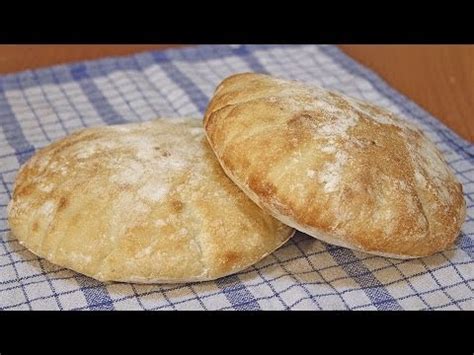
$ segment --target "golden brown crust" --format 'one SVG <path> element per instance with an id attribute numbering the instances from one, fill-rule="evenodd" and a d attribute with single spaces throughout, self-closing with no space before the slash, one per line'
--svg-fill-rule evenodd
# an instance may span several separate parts
<path id="1" fill-rule="evenodd" d="M 213 279 L 237 272 L 253 264 L 283 244 L 293 233 L 292 229 L 282 224 L 256 206 L 224 174 L 208 145 L 199 119 L 161 119 L 152 122 L 86 129 L 58 141 L 39 151 L 19 171 L 9 207 L 9 222 L 14 236 L 32 252 L 52 262 L 104 281 L 161 282 L 181 282 Z"/>
<path id="2" fill-rule="evenodd" d="M 421 131 L 383 108 L 336 93 L 290 81 L 282 80 L 259 74 L 245 73 L 229 77 L 218 86 L 205 115 L 204 124 L 210 145 L 228 176 L 257 204 L 288 225 L 331 243 L 376 254 L 389 255 L 405 258 L 429 255 L 444 249 L 456 239 L 465 217 L 466 209 L 461 186 L 435 147 Z"/>

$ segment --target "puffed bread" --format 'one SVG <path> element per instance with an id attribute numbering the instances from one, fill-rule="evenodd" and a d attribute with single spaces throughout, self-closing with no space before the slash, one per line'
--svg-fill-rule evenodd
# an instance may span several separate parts
<path id="1" fill-rule="evenodd" d="M 264 212 L 250 200 L 226 177 L 209 147 L 204 135 L 201 119 L 159 119 L 151 122 L 85 129 L 58 141 L 37 152 L 19 171 L 9 207 L 9 222 L 13 235 L 32 252 L 54 263 L 102 281 L 119 281 L 144 283 L 200 281 L 214 279 L 240 271 L 255 263 L 282 245 L 294 232 Z"/>
<path id="2" fill-rule="evenodd" d="M 448 167 L 441 154 L 420 130 L 383 108 L 334 92 L 292 81 L 283 80 L 260 74 L 246 73 L 231 76 L 219 84 L 205 114 L 205 130 L 211 146 L 225 172 L 253 201 L 284 223 L 328 243 L 374 254 L 399 258 L 410 258 L 426 256 L 443 250 L 454 242 L 465 218 L 466 208 L 461 185 Z"/>

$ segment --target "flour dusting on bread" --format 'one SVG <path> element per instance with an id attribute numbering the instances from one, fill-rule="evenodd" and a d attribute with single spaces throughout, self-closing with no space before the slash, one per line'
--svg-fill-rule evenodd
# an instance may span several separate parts
<path id="1" fill-rule="evenodd" d="M 343 169 L 348 159 L 348 155 L 343 151 L 338 151 L 335 155 L 335 160 L 325 163 L 322 170 L 319 174 L 319 178 L 322 184 L 324 184 L 324 191 L 328 193 L 336 191 L 339 186 L 343 172 Z"/>

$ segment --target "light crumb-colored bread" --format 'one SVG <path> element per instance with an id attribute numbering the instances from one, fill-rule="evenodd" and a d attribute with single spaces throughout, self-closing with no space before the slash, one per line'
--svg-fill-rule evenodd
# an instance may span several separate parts
<path id="1" fill-rule="evenodd" d="M 426 256 L 447 248 L 457 237 L 465 217 L 466 210 L 462 187 L 448 167 L 440 153 L 421 131 L 383 108 L 333 92 L 292 81 L 281 80 L 266 75 L 246 73 L 229 77 L 218 86 L 205 114 L 205 128 L 210 145 L 228 176 L 256 203 L 284 223 L 329 243 L 384 256 L 406 258 Z"/>
<path id="2" fill-rule="evenodd" d="M 120 281 L 146 283 L 199 281 L 213 279 L 237 272 L 257 262 L 283 244 L 294 231 L 264 212 L 227 178 L 209 147 L 202 126 L 202 120 L 189 118 L 185 119 L 161 119 L 145 123 L 84 129 L 46 147 L 33 156 L 19 171 L 9 207 L 9 221 L 13 235 L 32 252 L 54 263 L 103 281 Z"/>

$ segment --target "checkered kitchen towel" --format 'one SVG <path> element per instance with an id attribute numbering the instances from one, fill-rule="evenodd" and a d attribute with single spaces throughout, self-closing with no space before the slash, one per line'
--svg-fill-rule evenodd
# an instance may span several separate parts
<path id="1" fill-rule="evenodd" d="M 144 53 L 127 57 L 115 58 L 59 66 L 0 77 L 0 286 L 0 309 L 93 309 L 97 310 L 128 309 L 233 309 L 242 310 L 275 309 L 373 309 L 389 310 L 412 309 L 474 309 L 473 281 L 474 277 L 473 247 L 474 223 L 474 146 L 460 138 L 441 123 L 391 88 L 372 72 L 349 58 L 334 46 L 203 46 L 183 49 Z M 202 116 L 215 87 L 222 79 L 231 74 L 246 71 L 263 72 L 320 85 L 383 105 L 417 123 L 440 148 L 463 185 L 468 208 L 467 219 L 456 245 L 446 251 L 427 258 L 408 261 L 383 258 L 329 245 L 300 233 L 283 247 L 256 265 L 240 273 L 212 282 L 171 285 L 104 284 L 38 258 L 23 248 L 9 233 L 6 210 L 17 170 L 37 149 L 80 128 L 106 123 L 111 124 L 149 120 L 161 116 Z"/>

